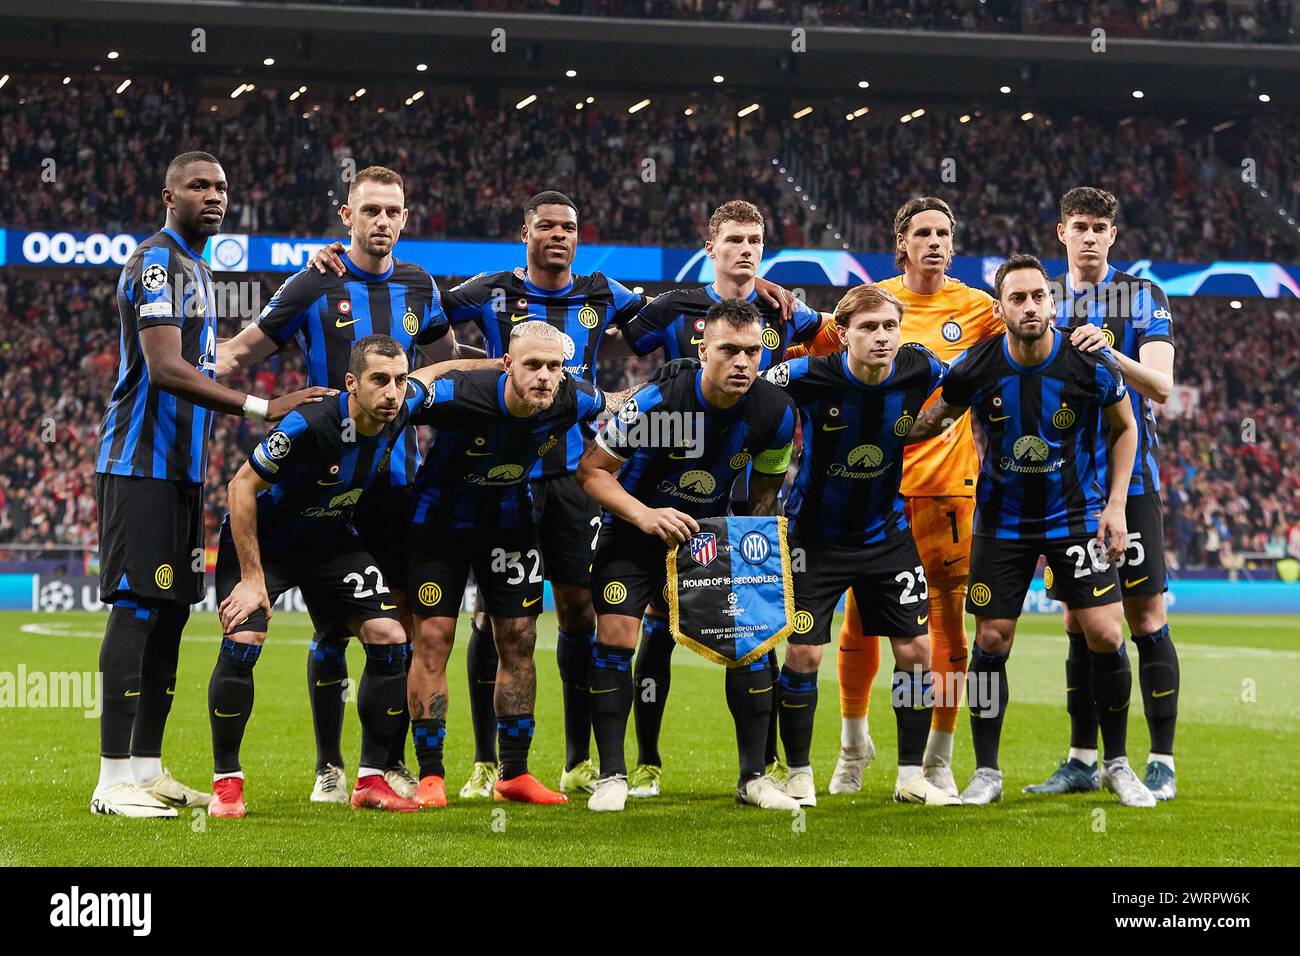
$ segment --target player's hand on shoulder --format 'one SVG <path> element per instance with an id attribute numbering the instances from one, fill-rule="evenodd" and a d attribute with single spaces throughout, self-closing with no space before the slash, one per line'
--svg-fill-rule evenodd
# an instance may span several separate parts
<path id="1" fill-rule="evenodd" d="M 1106 506 L 1101 513 L 1098 524 L 1097 539 L 1105 547 L 1109 560 L 1116 561 L 1124 554 L 1127 546 L 1126 502 L 1120 501 Z"/>
<path id="2" fill-rule="evenodd" d="M 669 547 L 674 547 L 686 541 L 699 530 L 698 523 L 689 515 L 672 508 L 658 508 L 645 510 L 637 519 L 635 523 L 639 530 L 647 534 L 657 536 Z"/>
<path id="3" fill-rule="evenodd" d="M 264 580 L 251 581 L 242 578 L 219 607 L 219 613 L 223 634 L 230 634 L 254 612 L 260 608 L 269 622 L 271 614 L 271 607 Z"/>
<path id="4" fill-rule="evenodd" d="M 1107 344 L 1103 328 L 1090 324 L 1083 324 L 1072 330 L 1070 337 L 1071 344 L 1084 353 L 1092 353 L 1104 348 Z"/>
<path id="5" fill-rule="evenodd" d="M 345 247 L 341 241 L 337 240 L 318 249 L 309 260 L 309 265 L 315 268 L 324 276 L 329 270 L 342 277 L 346 270 L 342 260 L 341 255 Z"/>
<path id="6" fill-rule="evenodd" d="M 779 307 L 783 322 L 789 322 L 794 314 L 795 304 L 797 300 L 793 292 L 762 277 L 755 277 L 755 288 L 760 298 L 772 307 Z"/>
<path id="7" fill-rule="evenodd" d="M 267 421 L 273 422 L 278 421 L 302 405 L 318 403 L 327 397 L 338 395 L 338 390 L 317 386 L 313 386 L 270 399 L 268 407 Z"/>

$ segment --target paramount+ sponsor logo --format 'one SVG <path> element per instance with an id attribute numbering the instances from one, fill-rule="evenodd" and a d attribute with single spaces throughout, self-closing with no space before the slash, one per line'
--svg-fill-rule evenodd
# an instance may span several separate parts
<path id="1" fill-rule="evenodd" d="M 834 463 L 826 470 L 830 476 L 854 479 L 869 479 L 878 477 L 886 471 L 888 466 L 884 465 L 885 457 L 882 449 L 873 444 L 862 444 L 851 449 L 847 456 L 846 463 Z"/>
<path id="2" fill-rule="evenodd" d="M 1001 468 L 1005 471 L 1027 474 L 1046 474 L 1059 470 L 1065 461 L 1060 457 L 1051 460 L 1051 448 L 1045 440 L 1036 435 L 1023 435 L 1014 442 L 1011 456 L 1003 456 L 1000 461 Z"/>

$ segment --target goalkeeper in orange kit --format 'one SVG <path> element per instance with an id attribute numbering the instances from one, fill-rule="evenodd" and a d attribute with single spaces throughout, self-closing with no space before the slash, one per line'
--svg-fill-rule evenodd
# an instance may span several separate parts
<path id="1" fill-rule="evenodd" d="M 923 760 L 925 778 L 954 797 L 958 792 L 951 768 L 954 730 L 963 696 L 968 649 L 964 612 L 978 462 L 969 416 L 965 414 L 942 434 L 906 448 L 901 492 L 908 499 L 907 514 L 930 588 L 931 669 L 935 694 L 931 728 Z M 948 203 L 935 197 L 919 197 L 906 202 L 895 217 L 896 262 L 902 274 L 878 284 L 904 303 L 907 317 L 901 341 L 920 343 L 947 363 L 980 341 L 1003 332 L 1004 324 L 993 316 L 991 296 L 946 275 L 952 256 L 956 222 Z M 857 792 L 861 787 L 862 772 L 875 756 L 867 719 L 872 684 L 879 669 L 880 641 L 876 635 L 863 635 L 853 592 L 849 591 L 839 642 L 838 668 L 842 718 L 841 749 L 829 787 L 831 793 Z M 810 345 L 815 352 L 819 340 L 834 330 L 823 330 Z"/>

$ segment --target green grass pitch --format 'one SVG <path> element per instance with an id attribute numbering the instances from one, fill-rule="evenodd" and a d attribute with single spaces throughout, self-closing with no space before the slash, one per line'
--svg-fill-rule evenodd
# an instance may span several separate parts
<path id="1" fill-rule="evenodd" d="M 1019 788 L 1046 777 L 1068 745 L 1062 681 L 1065 644 L 1058 618 L 1026 616 L 1009 667 L 1011 698 L 1002 750 L 1006 792 L 1002 805 L 984 808 L 929 808 L 891 804 L 896 748 L 884 665 L 869 715 L 879 754 L 857 795 L 830 796 L 823 792 L 837 752 L 839 719 L 834 653 L 826 655 L 813 755 L 820 802 L 802 818 L 735 805 L 736 754 L 719 669 L 679 647 L 663 731 L 664 796 L 633 802 L 623 815 L 591 815 L 579 800 L 565 807 L 529 807 L 454 799 L 473 761 L 462 655 L 469 622 L 461 619 L 460 646 L 453 660 L 447 762 L 451 807 L 402 816 L 309 804 L 314 750 L 305 685 L 306 615 L 279 614 L 256 672 L 256 705 L 243 750 L 250 815 L 241 822 L 182 815 L 180 820 L 136 821 L 91 817 L 87 808 L 97 772 L 97 722 L 72 709 L 1 709 L 5 770 L 0 792 L 0 864 L 9 865 L 870 865 L 1294 865 L 1300 838 L 1300 771 L 1295 732 L 1300 716 L 1300 622 L 1285 617 L 1181 615 L 1171 621 L 1181 660 L 1183 688 L 1177 747 L 1179 798 L 1152 810 L 1126 810 L 1107 793 L 1032 799 Z M 163 761 L 179 779 L 202 789 L 211 778 L 205 690 L 216 654 L 216 616 L 195 613 L 187 629 Z M 94 671 L 104 618 L 94 614 L 0 614 L 0 671 Z M 538 732 L 532 751 L 532 768 L 548 785 L 557 785 L 563 746 L 553 615 L 544 615 L 538 630 Z M 1148 739 L 1135 680 L 1129 750 L 1139 771 L 1145 760 Z M 956 771 L 962 785 L 973 767 L 965 715 L 957 732 Z M 350 706 L 343 745 L 351 773 L 355 768 L 360 728 Z M 363 660 L 353 641 L 350 669 L 358 677 Z"/>

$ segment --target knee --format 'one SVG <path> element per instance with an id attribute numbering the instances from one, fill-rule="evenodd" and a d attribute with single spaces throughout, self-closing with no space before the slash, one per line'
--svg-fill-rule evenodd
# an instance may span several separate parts
<path id="1" fill-rule="evenodd" d="M 633 649 L 637 646 L 639 624 L 639 619 L 617 614 L 606 614 L 597 616 L 597 628 L 598 642 L 608 646 Z"/>
<path id="2" fill-rule="evenodd" d="M 1064 611 L 1063 618 L 1064 629 L 1069 633 L 1077 633 L 1082 630 L 1081 625 L 1075 613 L 1067 607 Z"/>
<path id="3" fill-rule="evenodd" d="M 1131 633 L 1136 636 L 1152 634 L 1164 627 L 1168 623 L 1163 594 L 1158 594 L 1126 599 L 1124 603 L 1124 611 Z"/>
<path id="4" fill-rule="evenodd" d="M 494 633 L 499 655 L 502 660 L 517 660 L 521 658 L 531 658 L 535 647 L 536 629 L 534 618 L 513 618 L 509 619 L 494 619 L 493 623 Z"/>
<path id="5" fill-rule="evenodd" d="M 1122 627 L 1117 622 L 1106 622 L 1105 624 L 1093 628 L 1084 633 L 1090 650 L 1099 653 L 1113 653 L 1119 650 L 1124 643 Z"/>
<path id="6" fill-rule="evenodd" d="M 893 641 L 893 648 L 895 663 L 898 668 L 909 671 L 918 667 L 925 669 L 930 668 L 930 643 L 927 637 L 920 636 L 910 639 Z"/>
<path id="7" fill-rule="evenodd" d="M 802 673 L 810 673 L 819 670 L 822 654 L 822 645 L 788 644 L 785 660 L 785 666 L 794 671 Z"/>
<path id="8" fill-rule="evenodd" d="M 413 661 L 426 668 L 442 668 L 449 656 L 453 640 L 455 619 L 431 618 L 417 618 L 412 650 Z"/>
<path id="9" fill-rule="evenodd" d="M 1006 654 L 1010 652 L 1014 637 L 1015 629 L 1015 622 L 1010 620 L 1002 620 L 984 620 L 977 623 L 976 644 L 980 651 L 992 654 Z"/>
<path id="10" fill-rule="evenodd" d="M 557 622 L 560 630 L 572 634 L 589 634 L 595 629 L 596 619 L 589 590 L 566 586 L 554 588 Z"/>
<path id="11" fill-rule="evenodd" d="M 367 621 L 362 624 L 360 631 L 360 637 L 363 643 L 370 644 L 401 644 L 406 642 L 406 632 L 398 620 L 380 618 Z"/>

